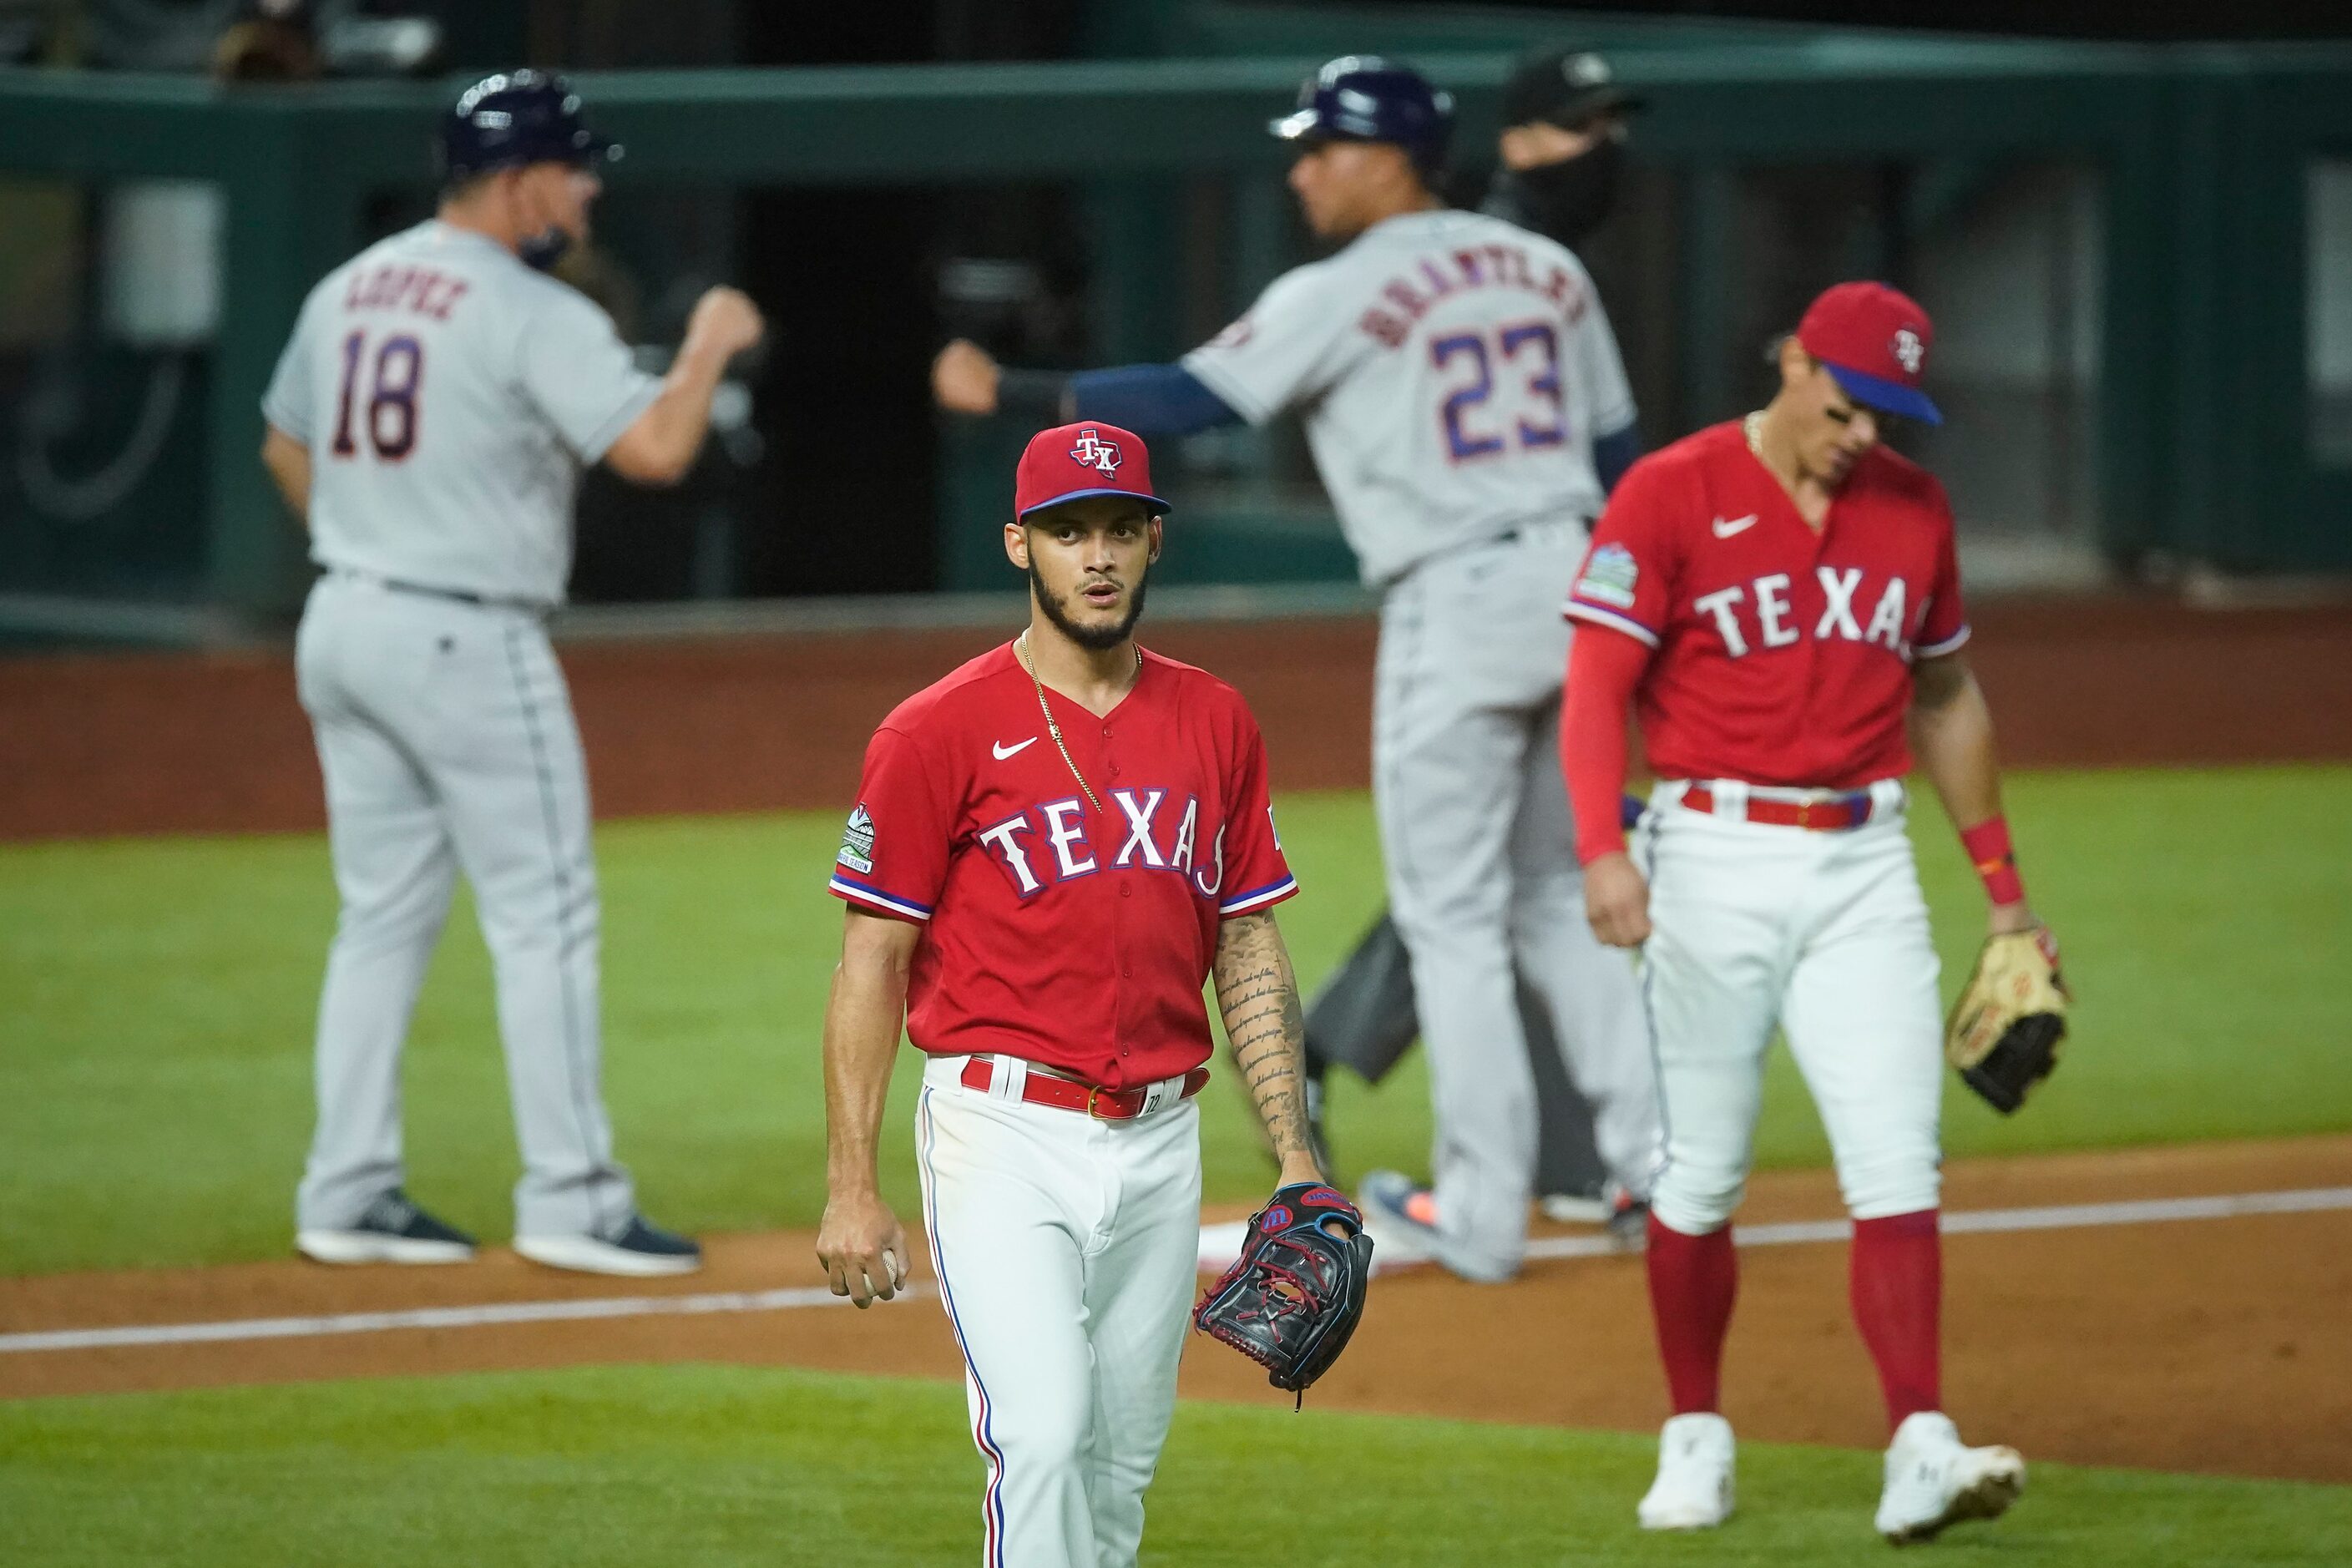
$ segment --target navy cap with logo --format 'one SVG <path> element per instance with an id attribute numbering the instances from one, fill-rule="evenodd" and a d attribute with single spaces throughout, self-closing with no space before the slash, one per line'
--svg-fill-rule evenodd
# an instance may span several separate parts
<path id="1" fill-rule="evenodd" d="M 1453 127 L 1454 105 L 1451 95 L 1434 88 L 1420 72 L 1402 63 L 1370 55 L 1350 55 L 1329 60 L 1301 86 L 1296 111 L 1268 123 L 1273 134 L 1285 140 L 1307 143 L 1334 141 L 1384 142 L 1402 147 L 1425 174 L 1436 172 L 1444 163 Z"/>
<path id="2" fill-rule="evenodd" d="M 438 152 L 444 179 L 459 179 L 503 168 L 551 162 L 586 165 L 614 161 L 624 155 L 622 146 L 593 132 L 585 123 L 581 98 L 561 75 L 527 68 L 488 76 L 465 90 L 444 119 Z"/>

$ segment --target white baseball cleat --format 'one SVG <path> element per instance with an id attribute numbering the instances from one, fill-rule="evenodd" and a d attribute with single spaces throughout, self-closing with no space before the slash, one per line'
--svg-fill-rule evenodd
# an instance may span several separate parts
<path id="1" fill-rule="evenodd" d="M 1642 1529 L 1656 1531 L 1710 1529 L 1723 1524 L 1734 1510 L 1735 1439 L 1730 1424 L 1718 1414 L 1700 1413 L 1673 1416 L 1661 1433 L 1659 1467 L 1654 1482 L 1638 1504 L 1637 1518 Z"/>
<path id="2" fill-rule="evenodd" d="M 1885 1457 L 1885 1487 L 1875 1518 L 1876 1530 L 1893 1545 L 1929 1540 L 1952 1523 L 2000 1516 L 2022 1494 L 2025 1463 L 2015 1449 L 2000 1446 L 1974 1447 L 1963 1446 L 1952 1420 L 1937 1411 L 1910 1415 L 1898 1427 Z"/>

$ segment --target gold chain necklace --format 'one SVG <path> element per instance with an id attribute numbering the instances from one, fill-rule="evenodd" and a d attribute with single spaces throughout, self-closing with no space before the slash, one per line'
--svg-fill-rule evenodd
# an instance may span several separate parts
<path id="1" fill-rule="evenodd" d="M 1758 410 L 1746 415 L 1742 422 L 1746 443 L 1754 458 L 1780 483 L 1780 474 L 1767 458 L 1763 448 L 1762 437 L 1765 411 Z M 1811 531 L 1819 535 L 1825 525 L 1826 516 L 1819 522 L 1807 515 L 1796 489 L 1782 485 L 1801 520 Z"/>
<path id="2" fill-rule="evenodd" d="M 1031 678 L 1040 709 L 1051 739 L 1098 817 L 1106 815 L 1092 788 L 1077 767 L 1050 708 L 1042 682 L 1036 672 L 1028 645 L 1028 633 L 1025 629 L 1015 641 L 1016 657 Z M 1139 676 L 1143 666 L 1143 656 L 1139 646 L 1135 648 L 1137 671 Z"/>

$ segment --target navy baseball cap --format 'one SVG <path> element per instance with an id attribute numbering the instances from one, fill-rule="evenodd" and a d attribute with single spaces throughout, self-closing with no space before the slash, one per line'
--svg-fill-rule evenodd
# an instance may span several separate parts
<path id="1" fill-rule="evenodd" d="M 585 122 L 582 100 L 562 75 L 525 68 L 487 77 L 464 91 L 443 121 L 440 148 L 442 172 L 446 178 L 458 178 L 499 169 L 555 161 L 584 166 L 620 160 L 623 147 L 593 132 Z"/>
<path id="2" fill-rule="evenodd" d="M 1271 132 L 1282 140 L 1308 144 L 1334 140 L 1398 144 L 1423 172 L 1434 171 L 1444 161 L 1454 123 L 1454 100 L 1410 66 L 1372 55 L 1350 55 L 1328 61 L 1301 85 L 1296 111 L 1268 122 Z"/>
<path id="3" fill-rule="evenodd" d="M 1817 298 L 1803 315 L 1795 335 L 1801 348 L 1824 366 L 1848 397 L 1871 408 L 1934 426 L 1943 423 L 1939 410 L 1919 387 L 1933 337 L 1932 324 L 1923 308 L 1903 292 L 1878 282 L 1853 281 L 1834 285 Z"/>

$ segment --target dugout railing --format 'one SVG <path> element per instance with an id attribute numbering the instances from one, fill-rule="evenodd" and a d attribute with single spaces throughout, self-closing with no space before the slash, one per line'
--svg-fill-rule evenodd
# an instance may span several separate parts
<path id="1" fill-rule="evenodd" d="M 2314 333 L 2332 313 L 2327 284 L 2352 259 L 2314 241 L 2335 161 L 2352 154 L 2352 49 L 2129 47 L 1844 37 L 1625 50 L 1620 73 L 1648 97 L 1640 153 L 1681 173 L 1684 240 L 1674 282 L 1683 343 L 1709 344 L 1740 263 L 1728 182 L 1739 168 L 1810 160 L 1906 161 L 1963 172 L 1971 161 L 2063 157 L 2096 167 L 2103 207 L 2094 464 L 2099 545 L 2117 560 L 2167 551 L 2238 571 L 2352 568 L 2352 456 L 2328 439 Z M 627 73 L 584 78 L 603 121 L 631 146 L 615 181 L 815 185 L 1078 180 L 1092 193 L 1101 358 L 1156 357 L 1181 349 L 1169 175 L 1264 172 L 1263 195 L 1235 204 L 1234 304 L 1283 261 L 1280 151 L 1263 132 L 1313 59 L 1301 56 L 1056 65 Z M 202 601 L 258 612 L 282 611 L 303 579 L 298 548 L 255 461 L 255 403 L 305 288 L 356 245 L 369 193 L 423 184 L 427 131 L 446 93 L 440 83 L 226 89 L 184 78 L 0 70 L 0 174 L 88 182 L 159 178 L 216 181 L 225 196 L 222 331 L 209 351 Z M 1423 53 L 1420 62 L 1460 95 L 1465 139 L 1489 136 L 1507 53 Z M 942 504 L 958 517 L 992 514 L 999 484 L 990 434 L 961 433 Z M 1690 352 L 1680 398 L 1694 412 L 1725 405 L 1720 353 Z M 1276 574 L 1327 575 L 1343 558 L 1310 539 Z M 940 575 L 948 586 L 973 581 L 974 559 L 950 554 Z M 949 528 L 943 537 L 969 552 L 974 530 Z"/>

